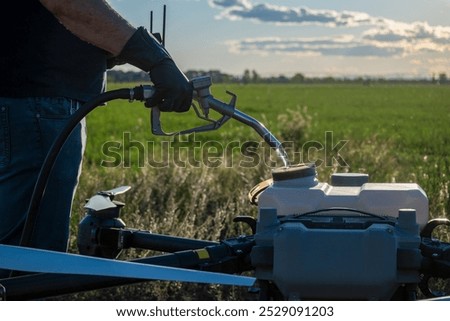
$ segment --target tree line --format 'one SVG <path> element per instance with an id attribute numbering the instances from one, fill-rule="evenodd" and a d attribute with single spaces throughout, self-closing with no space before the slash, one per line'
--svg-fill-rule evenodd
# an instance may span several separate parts
<path id="1" fill-rule="evenodd" d="M 185 72 L 186 76 L 190 79 L 195 77 L 209 75 L 214 83 L 235 83 L 246 84 L 269 83 L 293 84 L 324 83 L 334 84 L 335 83 L 359 83 L 363 84 L 380 83 L 407 83 L 450 84 L 450 80 L 445 73 L 434 74 L 429 78 L 417 78 L 413 79 L 399 78 L 369 77 L 334 77 L 330 76 L 322 77 L 307 77 L 301 73 L 297 73 L 290 77 L 283 75 L 264 77 L 254 70 L 246 69 L 242 75 L 233 75 L 225 73 L 219 70 L 189 70 Z M 112 69 L 107 72 L 108 82 L 148 82 L 149 78 L 147 73 L 140 71 L 125 71 Z"/>

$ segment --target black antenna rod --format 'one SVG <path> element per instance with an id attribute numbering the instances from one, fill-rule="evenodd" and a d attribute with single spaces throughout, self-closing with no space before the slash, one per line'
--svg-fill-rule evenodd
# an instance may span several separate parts
<path id="1" fill-rule="evenodd" d="M 153 33 L 153 11 L 150 11 L 150 33 Z"/>
<path id="2" fill-rule="evenodd" d="M 162 41 L 162 45 L 165 46 L 166 30 L 166 5 L 164 5 L 163 8 L 163 26 Z"/>

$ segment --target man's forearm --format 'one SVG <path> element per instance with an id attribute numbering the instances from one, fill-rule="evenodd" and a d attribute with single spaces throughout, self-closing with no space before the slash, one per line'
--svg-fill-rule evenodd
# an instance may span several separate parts
<path id="1" fill-rule="evenodd" d="M 137 29 L 132 26 L 112 8 L 109 5 L 105 0 L 40 0 L 41 3 L 69 30 L 81 39 L 94 45 L 116 56 L 120 53 L 126 43 Z"/>

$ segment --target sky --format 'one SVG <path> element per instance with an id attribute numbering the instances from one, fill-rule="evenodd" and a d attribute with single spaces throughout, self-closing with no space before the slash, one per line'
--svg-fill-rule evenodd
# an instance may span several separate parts
<path id="1" fill-rule="evenodd" d="M 144 26 L 149 29 L 150 11 L 153 11 L 153 32 L 162 32 L 163 4 L 167 5 L 166 47 L 182 70 L 197 69 L 205 70 L 218 69 L 226 73 L 241 75 L 245 69 L 254 70 L 264 76 L 293 75 L 300 72 L 308 77 L 377 77 L 430 78 L 441 73 L 450 74 L 450 0 L 246 0 L 108 0 L 111 6 L 135 26 Z"/>

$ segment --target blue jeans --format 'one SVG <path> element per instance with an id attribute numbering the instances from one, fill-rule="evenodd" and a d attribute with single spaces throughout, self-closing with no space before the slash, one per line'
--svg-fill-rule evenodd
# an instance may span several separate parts
<path id="1" fill-rule="evenodd" d="M 19 244 L 20 239 L 34 187 L 42 164 L 52 144 L 71 116 L 80 107 L 78 102 L 64 98 L 33 97 L 31 98 L 0 98 L 0 243 L 15 245 Z M 71 207 L 80 172 L 85 143 L 85 125 L 83 120 L 74 130 L 59 154 L 46 188 L 41 204 L 31 246 L 46 249 L 58 251 L 66 251 L 68 246 Z"/>

